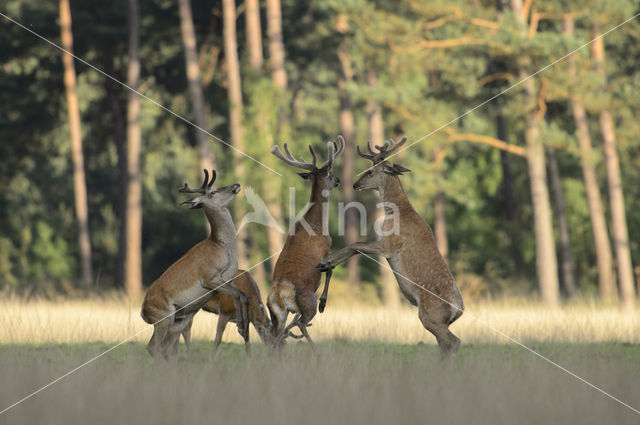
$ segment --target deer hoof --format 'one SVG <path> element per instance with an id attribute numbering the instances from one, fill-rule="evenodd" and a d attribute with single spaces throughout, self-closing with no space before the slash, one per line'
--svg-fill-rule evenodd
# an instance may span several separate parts
<path id="1" fill-rule="evenodd" d="M 330 263 L 318 263 L 320 264 L 316 265 L 316 268 L 318 268 L 323 272 L 325 272 L 333 269 L 335 267 Z"/>
<path id="2" fill-rule="evenodd" d="M 326 299 L 320 299 L 319 306 L 319 312 L 322 313 L 324 312 L 326 305 Z"/>

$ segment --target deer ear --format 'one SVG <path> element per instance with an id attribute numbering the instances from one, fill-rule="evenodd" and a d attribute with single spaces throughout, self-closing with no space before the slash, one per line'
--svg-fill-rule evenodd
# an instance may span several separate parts
<path id="1" fill-rule="evenodd" d="M 411 170 L 407 168 L 397 164 L 393 164 L 393 169 L 399 174 L 401 174 L 407 172 L 411 172 Z"/>
<path id="2" fill-rule="evenodd" d="M 406 172 L 412 171 L 400 165 L 387 163 L 383 166 L 383 170 L 386 174 L 395 175 L 401 175 Z"/>
<path id="3" fill-rule="evenodd" d="M 310 178 L 311 174 L 310 172 L 302 172 L 297 174 L 299 175 L 299 176 L 306 180 Z"/>

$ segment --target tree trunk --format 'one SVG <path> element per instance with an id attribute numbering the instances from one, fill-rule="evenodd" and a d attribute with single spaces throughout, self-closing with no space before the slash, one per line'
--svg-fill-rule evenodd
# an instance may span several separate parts
<path id="1" fill-rule="evenodd" d="M 258 0 L 247 0 L 245 13 L 246 17 L 246 27 L 247 49 L 249 53 L 249 62 L 252 68 L 258 75 L 262 75 L 263 69 L 263 56 L 262 35 L 260 17 L 260 10 Z M 277 223 L 282 225 L 282 211 L 279 199 L 279 185 L 267 179 L 263 179 L 262 190 L 265 202 L 269 211 Z M 265 138 L 265 142 L 269 145 L 273 145 L 275 141 L 273 140 L 272 133 L 266 121 L 266 116 L 265 105 L 258 103 L 256 120 L 259 133 Z M 282 248 L 283 242 L 282 235 L 277 228 L 267 227 L 267 238 L 269 255 L 276 253 Z M 274 257 L 270 262 L 273 270 L 276 261 Z"/>
<path id="2" fill-rule="evenodd" d="M 285 52 L 282 31 L 282 21 L 280 0 L 266 0 L 267 14 L 267 32 L 269 43 L 270 66 L 273 79 L 276 86 L 284 92 L 287 88 L 287 76 L 285 66 Z"/>
<path id="3" fill-rule="evenodd" d="M 193 22 L 190 0 L 178 0 L 181 28 L 182 39 L 184 50 L 187 80 L 190 100 L 194 116 L 195 124 L 201 129 L 208 131 L 208 123 L 205 110 L 205 105 L 198 61 L 195 32 Z M 210 138 L 203 130 L 196 129 L 196 137 L 199 155 L 200 168 L 210 170 L 215 168 L 215 161 Z"/>
<path id="4" fill-rule="evenodd" d="M 341 185 L 343 202 L 346 205 L 354 201 L 353 177 L 354 173 L 354 151 L 352 147 L 355 139 L 355 128 L 354 117 L 350 95 L 347 90 L 347 85 L 351 83 L 353 79 L 353 73 L 350 56 L 345 49 L 339 48 L 338 55 L 341 66 L 339 73 L 338 86 L 340 106 L 339 117 L 339 123 L 340 131 L 344 138 L 347 146 L 342 155 L 342 181 Z M 345 228 L 344 240 L 345 246 L 358 242 L 358 232 L 356 212 L 354 208 L 350 208 L 345 211 Z M 351 285 L 358 285 L 360 280 L 358 265 L 358 260 L 359 256 L 353 256 L 347 261 L 348 281 Z"/>
<path id="5" fill-rule="evenodd" d="M 78 100 L 76 90 L 76 77 L 73 59 L 70 53 L 73 53 L 73 42 L 71 22 L 71 14 L 69 0 L 59 0 L 62 47 L 69 53 L 63 53 L 64 80 L 68 110 L 73 170 L 73 178 L 75 207 L 78 230 L 78 240 L 81 268 L 81 286 L 88 290 L 91 286 L 93 273 L 92 268 L 92 257 L 89 224 L 87 194 L 82 146 L 82 141 Z"/>
<path id="6" fill-rule="evenodd" d="M 223 29 L 225 56 L 228 82 L 227 86 L 230 108 L 229 118 L 231 138 L 232 143 L 235 148 L 233 152 L 235 176 L 241 180 L 245 179 L 245 168 L 240 152 L 245 152 L 244 139 L 244 128 L 242 120 L 243 114 L 243 104 L 241 86 L 240 68 L 238 56 L 236 30 L 236 13 L 235 0 L 223 0 Z M 246 233 L 243 228 L 239 233 L 237 239 L 237 252 L 239 268 L 246 269 L 248 265 L 248 254 Z M 244 210 L 237 201 L 233 208 L 235 222 L 240 223 Z"/>
<path id="7" fill-rule="evenodd" d="M 520 243 L 520 222 L 517 213 L 517 207 L 515 197 L 513 191 L 513 180 L 509 160 L 509 156 L 506 151 L 502 150 L 500 152 L 503 180 L 502 184 L 506 207 L 506 213 L 508 233 L 510 238 L 510 248 L 516 274 L 520 276 L 524 275 L 525 265 Z M 507 141 L 507 134 L 503 114 L 499 111 L 496 116 L 497 135 L 499 140 Z"/>
<path id="8" fill-rule="evenodd" d="M 126 248 L 127 222 L 127 194 L 128 180 L 127 176 L 126 141 L 126 131 L 123 116 L 123 112 L 116 91 L 116 83 L 109 79 L 105 79 L 105 89 L 109 102 L 113 119 L 114 137 L 118 161 L 118 190 L 119 194 L 118 205 L 118 215 L 120 223 L 118 237 L 118 251 L 116 263 L 116 286 L 123 286 L 125 274 Z M 108 66 L 105 71 L 110 75 L 114 75 L 112 66 Z M 113 58 L 110 56 L 105 59 L 110 62 Z"/>
<path id="9" fill-rule="evenodd" d="M 249 56 L 249 63 L 254 70 L 260 73 L 262 72 L 263 61 L 262 40 L 262 35 L 260 17 L 260 11 L 259 0 L 246 0 L 245 3 L 246 10 L 245 11 L 247 45 Z"/>
<path id="10" fill-rule="evenodd" d="M 276 87 L 280 90 L 282 97 L 287 92 L 288 80 L 285 65 L 285 51 L 283 39 L 282 24 L 281 5 L 280 0 L 266 0 L 267 16 L 267 34 L 269 42 L 269 51 L 270 65 L 272 77 Z M 287 111 L 285 102 L 280 101 L 278 116 L 278 132 L 279 137 L 286 136 L 289 130 L 289 115 Z"/>
<path id="11" fill-rule="evenodd" d="M 575 294 L 576 290 L 575 275 L 575 263 L 571 252 L 569 228 L 567 222 L 565 202 L 557 160 L 554 151 L 550 148 L 546 148 L 546 154 L 557 219 L 559 232 L 560 257 L 561 261 L 562 280 L 567 295 L 571 296 Z"/>
<path id="12" fill-rule="evenodd" d="M 623 306 L 627 308 L 632 308 L 635 302 L 635 293 L 632 262 L 630 252 L 624 200 L 618 155 L 616 145 L 614 124 L 609 109 L 604 109 L 600 112 L 599 119 L 604 146 L 605 162 L 608 183 L 614 242 L 620 290 Z M 603 76 L 603 91 L 607 91 L 606 75 L 604 67 L 605 54 L 603 41 L 601 37 L 591 44 L 592 54 L 596 64 L 596 71 Z M 592 38 L 600 37 L 601 33 L 598 24 L 593 24 Z"/>
<path id="13" fill-rule="evenodd" d="M 400 300 L 397 282 L 393 273 L 389 266 L 385 257 L 379 255 L 378 260 L 381 264 L 379 266 L 382 297 L 384 305 L 390 308 L 397 308 L 400 304 Z M 384 130 L 381 107 L 372 96 L 367 103 L 368 133 L 372 144 L 381 146 L 384 142 Z M 372 68 L 368 68 L 366 77 L 367 83 L 371 90 L 374 91 L 377 85 L 377 81 L 375 73 Z M 377 208 L 376 220 L 382 220 L 384 216 L 384 208 Z"/>
<path id="14" fill-rule="evenodd" d="M 447 231 L 445 211 L 446 209 L 446 198 L 444 192 L 438 191 L 435 197 L 434 204 L 434 230 L 437 247 L 444 259 L 448 262 L 448 246 Z"/>
<path id="15" fill-rule="evenodd" d="M 525 138 L 534 217 L 534 229 L 536 244 L 536 264 L 538 281 L 542 302 L 549 306 L 556 306 L 558 302 L 558 271 L 550 204 L 546 178 L 545 156 L 543 144 L 539 138 L 539 134 L 542 116 L 542 111 L 534 109 L 537 100 L 535 80 L 530 78 L 523 83 L 526 104 L 531 106 L 531 111 L 526 113 L 525 122 Z M 522 27 L 522 35 L 526 38 L 526 18 L 523 14 L 522 0 L 511 0 L 512 10 L 521 23 Z M 522 57 L 520 67 L 519 79 L 525 79 L 529 74 L 530 61 L 529 57 Z"/>
<path id="16" fill-rule="evenodd" d="M 128 95 L 127 120 L 127 167 L 128 187 L 126 192 L 127 218 L 126 243 L 125 280 L 124 284 L 126 293 L 131 300 L 136 301 L 140 298 L 142 286 L 142 190 L 140 163 L 141 137 L 140 119 L 140 99 L 137 93 L 130 91 Z M 129 43 L 127 81 L 129 87 L 137 91 L 140 83 L 140 64 L 138 51 L 139 47 L 139 13 L 137 0 L 129 0 Z"/>
<path id="17" fill-rule="evenodd" d="M 612 255 L 604 210 L 593 161 L 593 155 L 586 114 L 584 106 L 572 87 L 570 94 L 570 101 L 575 124 L 580 153 L 581 163 L 594 239 L 597 264 L 599 293 L 602 299 L 607 300 L 614 298 L 616 293 L 615 280 L 612 267 Z M 569 80 L 576 81 L 576 56 L 572 55 L 567 59 Z M 573 18 L 569 15 L 564 16 L 564 33 L 572 36 L 574 29 Z"/>

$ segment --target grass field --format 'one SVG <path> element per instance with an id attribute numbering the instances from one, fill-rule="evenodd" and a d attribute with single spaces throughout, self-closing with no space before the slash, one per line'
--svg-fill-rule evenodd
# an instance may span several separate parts
<path id="1" fill-rule="evenodd" d="M 151 332 L 145 329 L 135 338 L 0 416 L 1 424 L 72 424 L 277 423 L 308 424 L 347 423 L 356 424 L 401 423 L 546 424 L 551 423 L 614 424 L 640 423 L 639 415 L 495 333 L 471 315 L 507 334 L 639 410 L 640 403 L 640 319 L 638 312 L 623 313 L 615 308 L 598 308 L 584 304 L 551 311 L 526 303 L 474 303 L 451 329 L 464 340 L 459 352 L 450 362 L 440 365 L 434 339 L 421 328 L 415 309 L 351 308 L 330 303 L 325 313 L 314 319 L 310 333 L 319 343 L 320 357 L 314 357 L 305 343 L 293 342 L 287 345 L 283 361 L 271 358 L 255 337 L 253 356 L 247 360 L 234 327 L 230 325 L 217 357 L 212 361 L 209 357 L 216 319 L 214 315 L 199 314 L 193 329 L 196 342 L 190 355 L 182 349 L 176 362 L 152 361 L 143 347 Z M 68 301 L 58 303 L 12 299 L 0 303 L 0 410 L 146 327 L 138 315 L 138 305 L 128 308 L 120 300 Z"/>

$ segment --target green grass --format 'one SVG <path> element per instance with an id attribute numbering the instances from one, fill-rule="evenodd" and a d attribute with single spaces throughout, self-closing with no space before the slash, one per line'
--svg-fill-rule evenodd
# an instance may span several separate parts
<path id="1" fill-rule="evenodd" d="M 515 345 L 462 345 L 457 355 L 449 363 L 439 364 L 437 347 L 430 345 L 404 345 L 334 339 L 318 344 L 320 355 L 317 359 L 305 343 L 289 343 L 282 360 L 273 359 L 260 343 L 253 344 L 253 355 L 248 359 L 241 344 L 222 344 L 215 360 L 209 358 L 211 342 L 195 341 L 191 354 L 185 353 L 183 347 L 175 362 L 153 361 L 141 343 L 125 344 L 0 416 L 0 424 L 73 424 L 276 423 L 306 424 L 441 423 L 567 424 L 640 423 L 640 416 L 534 355 Z M 640 346 L 628 344 L 558 344 L 529 342 L 532 348 L 637 409 L 640 405 Z M 110 347 L 102 343 L 82 344 L 0 345 L 0 410 Z"/>

